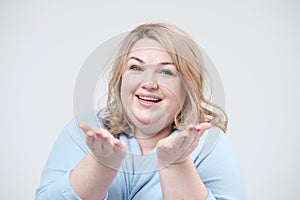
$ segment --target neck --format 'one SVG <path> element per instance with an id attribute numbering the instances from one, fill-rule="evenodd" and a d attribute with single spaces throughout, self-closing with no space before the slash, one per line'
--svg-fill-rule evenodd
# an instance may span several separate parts
<path id="1" fill-rule="evenodd" d="M 150 154 L 156 146 L 158 142 L 158 141 L 169 136 L 172 130 L 170 127 L 166 127 L 155 134 L 146 134 L 137 129 L 135 135 L 135 137 L 139 143 L 141 148 L 142 154 L 145 155 Z"/>

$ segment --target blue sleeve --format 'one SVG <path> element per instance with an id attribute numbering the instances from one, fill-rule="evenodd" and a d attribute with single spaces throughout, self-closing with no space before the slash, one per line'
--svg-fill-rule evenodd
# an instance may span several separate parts
<path id="1" fill-rule="evenodd" d="M 214 127 L 213 131 L 207 133 L 206 138 L 207 141 L 203 143 L 202 152 L 205 151 L 205 155 L 199 156 L 196 159 L 195 163 L 199 172 L 201 178 L 203 182 L 207 188 L 209 193 L 207 200 L 246 200 L 246 186 L 244 174 L 241 167 L 239 162 L 235 154 L 228 138 L 220 129 Z"/>
<path id="2" fill-rule="evenodd" d="M 85 135 L 83 131 L 77 126 L 78 122 L 86 122 L 90 124 L 95 127 L 103 127 L 103 125 L 97 116 L 95 111 L 88 111 L 83 113 L 82 113 L 68 123 L 59 136 L 56 141 L 45 166 L 42 173 L 40 184 L 36 191 L 35 200 L 66 200 L 64 199 L 72 200 L 76 200 L 81 199 L 73 190 L 70 184 L 69 177 L 70 173 L 86 155 L 90 151 L 85 142 Z"/>
<path id="3" fill-rule="evenodd" d="M 87 153 L 87 149 L 84 144 L 84 142 L 81 138 L 80 134 L 81 134 L 77 128 L 75 120 L 72 120 L 63 130 L 59 137 L 58 137 L 42 173 L 40 185 L 36 191 L 36 200 L 51 200 L 76 199 L 80 199 L 75 193 L 72 189 L 69 180 L 69 174 L 86 154 Z"/>

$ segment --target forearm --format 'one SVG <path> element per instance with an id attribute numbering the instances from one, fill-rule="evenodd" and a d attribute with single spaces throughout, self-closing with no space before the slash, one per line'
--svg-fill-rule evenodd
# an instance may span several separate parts
<path id="1" fill-rule="evenodd" d="M 178 164 L 172 164 L 159 170 L 160 181 L 163 194 L 163 199 L 167 200 L 172 199 L 172 200 L 177 199 L 195 199 L 204 200 L 207 198 L 208 192 L 199 175 L 193 162 L 190 157 L 188 160 L 182 163 Z"/>
<path id="2" fill-rule="evenodd" d="M 72 171 L 70 175 L 70 183 L 75 193 L 83 199 L 96 200 L 100 199 L 104 199 L 110 186 L 116 175 L 118 171 L 115 169 L 106 166 L 102 164 L 96 160 L 88 153 L 77 166 Z"/>

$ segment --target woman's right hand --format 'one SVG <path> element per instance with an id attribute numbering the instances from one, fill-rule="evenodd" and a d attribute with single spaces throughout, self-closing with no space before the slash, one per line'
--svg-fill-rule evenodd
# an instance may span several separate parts
<path id="1" fill-rule="evenodd" d="M 85 132 L 86 136 L 86 142 L 91 151 L 92 155 L 97 161 L 106 166 L 114 169 L 117 170 L 119 169 L 122 161 L 125 156 L 126 156 L 127 152 L 127 148 L 125 144 L 121 141 L 113 136 L 110 132 L 104 129 L 99 128 L 95 128 L 90 125 L 89 124 L 84 122 L 81 122 L 77 125 Z"/>

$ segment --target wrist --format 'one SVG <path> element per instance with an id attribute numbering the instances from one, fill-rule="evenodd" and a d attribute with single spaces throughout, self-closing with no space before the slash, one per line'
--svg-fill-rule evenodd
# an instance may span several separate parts
<path id="1" fill-rule="evenodd" d="M 165 168 L 181 167 L 185 167 L 187 165 L 191 163 L 193 163 L 191 158 L 189 156 L 187 157 L 184 159 L 183 159 L 173 162 L 168 163 L 162 160 L 160 160 L 158 161 L 158 165 L 160 169 Z"/>
<path id="2" fill-rule="evenodd" d="M 94 163 L 94 165 L 95 165 L 99 167 L 99 168 L 106 169 L 104 168 L 108 169 L 118 171 L 121 166 L 122 160 L 124 159 L 119 160 L 115 160 L 112 162 L 106 161 L 102 159 L 100 159 L 97 157 L 91 152 L 88 153 L 88 154 L 91 160 L 92 159 Z"/>
<path id="3" fill-rule="evenodd" d="M 191 162 L 191 158 L 189 156 L 183 159 L 181 159 L 170 164 L 173 165 L 183 165 L 189 162 L 190 160 Z"/>

